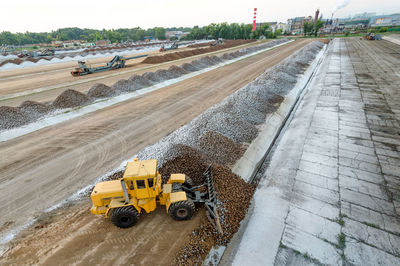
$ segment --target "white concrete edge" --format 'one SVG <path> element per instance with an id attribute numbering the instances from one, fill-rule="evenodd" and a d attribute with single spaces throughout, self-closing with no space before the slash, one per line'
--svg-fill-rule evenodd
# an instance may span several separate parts
<path id="1" fill-rule="evenodd" d="M 271 114 L 266 118 L 266 122 L 262 125 L 259 134 L 256 138 L 250 145 L 241 159 L 239 159 L 231 171 L 240 176 L 248 182 L 262 163 L 266 155 L 272 147 L 273 143 L 278 136 L 287 119 L 290 115 L 292 110 L 295 106 L 301 95 L 307 88 L 324 57 L 327 49 L 327 45 L 324 46 L 304 73 L 299 79 L 294 87 L 281 104 L 277 111 Z M 223 250 L 223 252 L 215 252 L 221 247 L 213 247 L 202 265 L 228 265 L 232 264 L 233 258 L 237 251 L 242 238 L 249 222 L 255 206 L 254 199 L 252 199 L 246 214 L 245 218 L 241 221 L 239 230 L 234 235 L 229 243 Z M 208 256 L 213 256 L 212 261 Z"/>
<path id="2" fill-rule="evenodd" d="M 6 130 L 0 131 L 0 142 L 7 141 L 33 132 L 41 129 L 79 117 L 96 111 L 140 96 L 180 82 L 218 68 L 231 64 L 244 59 L 267 51 L 292 42 L 294 41 L 289 39 L 289 41 L 246 55 L 220 63 L 211 67 L 187 74 L 177 78 L 168 80 L 146 88 L 135 91 L 110 98 L 102 99 L 88 105 L 71 109 L 63 109 L 63 112 L 57 112 L 26 125 L 19 127 Z"/>

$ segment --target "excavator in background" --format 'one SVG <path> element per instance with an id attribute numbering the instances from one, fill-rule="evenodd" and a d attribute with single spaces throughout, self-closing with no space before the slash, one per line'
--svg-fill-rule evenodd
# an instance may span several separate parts
<path id="1" fill-rule="evenodd" d="M 51 49 L 47 48 L 40 51 L 29 51 L 31 52 L 26 51 L 26 50 L 17 55 L 19 58 L 28 57 L 33 57 L 33 58 L 37 57 L 50 56 L 54 56 L 55 52 L 55 49 Z"/>
<path id="2" fill-rule="evenodd" d="M 74 76 L 80 76 L 94 73 L 99 72 L 111 70 L 115 69 L 124 68 L 127 60 L 135 59 L 143 57 L 147 57 L 149 55 L 142 55 L 130 57 L 125 57 L 117 55 L 112 59 L 112 60 L 105 65 L 97 67 L 93 67 L 86 65 L 86 61 L 78 61 L 78 68 L 75 68 L 75 70 L 71 71 L 71 75 Z"/>
<path id="3" fill-rule="evenodd" d="M 170 47 L 169 48 L 165 48 L 163 44 L 159 50 L 161 52 L 162 52 L 170 50 L 178 49 L 178 41 L 174 41 Z"/>
<path id="4" fill-rule="evenodd" d="M 216 207 L 216 195 L 214 189 L 211 165 L 203 174 L 206 183 L 198 186 L 194 186 L 191 179 L 184 174 L 171 174 L 167 183 L 162 185 L 162 179 L 160 174 L 157 170 L 157 165 L 158 161 L 153 159 L 140 161 L 136 157 L 134 160 L 127 163 L 123 176 L 118 180 L 105 181 L 96 184 L 90 196 L 92 201 L 91 213 L 109 218 L 114 225 L 121 228 L 128 228 L 138 223 L 139 215 L 144 212 L 149 213 L 155 210 L 158 205 L 164 205 L 168 214 L 174 219 L 178 221 L 187 220 L 191 219 L 195 211 L 195 203 L 199 203 L 204 204 L 207 210 L 207 215 L 210 221 L 217 230 L 222 233 L 222 229 Z"/>
<path id="5" fill-rule="evenodd" d="M 223 40 L 219 39 L 217 40 L 216 40 L 212 43 L 210 44 L 210 48 L 211 47 L 223 44 Z"/>

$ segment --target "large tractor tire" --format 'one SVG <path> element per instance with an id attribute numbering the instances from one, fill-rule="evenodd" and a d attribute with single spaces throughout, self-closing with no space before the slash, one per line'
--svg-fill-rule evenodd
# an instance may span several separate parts
<path id="1" fill-rule="evenodd" d="M 127 206 L 123 207 L 117 208 L 112 211 L 111 218 L 112 223 L 116 226 L 122 228 L 127 228 L 131 227 L 136 224 L 139 218 L 139 215 L 136 209 L 132 206 Z"/>
<path id="2" fill-rule="evenodd" d="M 193 215 L 195 210 L 195 206 L 192 200 L 186 200 L 184 201 L 176 202 L 171 204 L 168 211 L 169 215 L 174 219 L 178 221 L 187 220 L 191 219 Z"/>

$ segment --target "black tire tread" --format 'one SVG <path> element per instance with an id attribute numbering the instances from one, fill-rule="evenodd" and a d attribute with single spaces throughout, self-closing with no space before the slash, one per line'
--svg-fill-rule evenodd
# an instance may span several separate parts
<path id="1" fill-rule="evenodd" d="M 111 222 L 116 226 L 122 228 L 128 228 L 136 224 L 139 218 L 139 214 L 135 207 L 131 205 L 130 206 L 126 206 L 117 208 L 112 211 L 111 218 Z M 127 226 L 123 225 L 121 225 L 119 220 L 119 216 L 124 214 L 125 213 L 129 213 L 133 214 L 135 218 L 133 223 Z"/>
<path id="2" fill-rule="evenodd" d="M 171 204 L 168 211 L 169 215 L 174 219 L 178 221 L 187 220 L 191 219 L 195 211 L 195 206 L 192 200 L 188 199 L 188 200 L 176 202 Z M 184 208 L 188 210 L 188 215 L 184 218 L 182 218 L 176 215 L 176 210 L 181 208 Z"/>

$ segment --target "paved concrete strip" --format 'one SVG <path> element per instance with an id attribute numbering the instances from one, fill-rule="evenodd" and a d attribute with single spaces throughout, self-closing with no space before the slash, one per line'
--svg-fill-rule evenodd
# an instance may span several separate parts
<path id="1" fill-rule="evenodd" d="M 255 205 L 260 207 L 254 210 L 234 261 L 235 265 L 250 263 L 257 265 L 296 265 L 320 263 L 330 265 L 348 264 L 365 265 L 398 265 L 400 260 L 400 140 L 399 136 L 400 98 L 398 91 L 400 83 L 400 58 L 391 56 L 395 46 L 388 42 L 368 42 L 355 39 L 335 39 L 331 45 L 323 65 L 319 70 L 309 92 L 304 97 L 286 131 L 277 145 L 268 167 L 255 194 Z M 259 229 L 264 223 L 268 228 Z M 270 240 L 266 247 L 265 238 Z"/>

